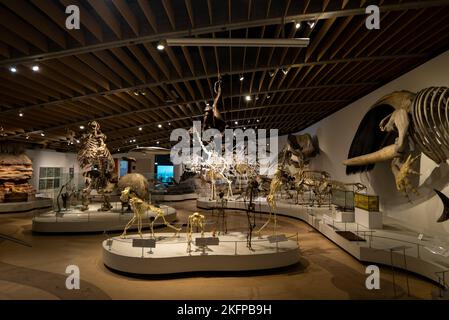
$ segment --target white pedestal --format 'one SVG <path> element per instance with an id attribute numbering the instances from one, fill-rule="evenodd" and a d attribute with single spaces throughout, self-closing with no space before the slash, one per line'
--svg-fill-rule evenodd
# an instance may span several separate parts
<path id="1" fill-rule="evenodd" d="M 370 212 L 356 207 L 355 210 L 355 222 L 369 229 L 382 229 L 383 225 L 382 214 L 381 212 Z"/>
<path id="2" fill-rule="evenodd" d="M 335 213 L 335 220 L 339 222 L 343 222 L 350 223 L 355 221 L 355 213 L 353 212 L 348 212 L 336 210 Z"/>

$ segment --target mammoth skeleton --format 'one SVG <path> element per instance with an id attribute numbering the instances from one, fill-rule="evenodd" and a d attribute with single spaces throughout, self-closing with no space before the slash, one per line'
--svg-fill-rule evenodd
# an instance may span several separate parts
<path id="1" fill-rule="evenodd" d="M 391 165 L 396 182 L 396 186 L 399 191 L 407 195 L 409 191 L 416 191 L 410 183 L 410 175 L 417 174 L 411 167 L 416 158 L 412 158 L 411 151 L 416 147 L 437 164 L 445 163 L 449 158 L 449 87 L 430 87 L 415 93 L 404 91 L 395 92 L 380 99 L 368 112 L 363 119 L 354 138 L 347 159 L 344 163 L 347 167 L 346 172 L 349 174 L 371 170 L 375 163 L 392 160 Z"/>

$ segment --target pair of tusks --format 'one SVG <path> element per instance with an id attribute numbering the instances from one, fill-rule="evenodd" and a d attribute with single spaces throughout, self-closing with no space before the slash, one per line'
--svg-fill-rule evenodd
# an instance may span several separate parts
<path id="1" fill-rule="evenodd" d="M 343 161 L 343 164 L 349 166 L 362 166 L 385 161 L 390 160 L 400 155 L 396 150 L 397 146 L 394 144 L 383 148 L 375 152 L 368 154 L 356 157 Z"/>

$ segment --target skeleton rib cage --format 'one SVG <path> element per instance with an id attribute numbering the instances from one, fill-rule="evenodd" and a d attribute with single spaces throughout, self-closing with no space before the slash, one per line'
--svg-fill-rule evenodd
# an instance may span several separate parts
<path id="1" fill-rule="evenodd" d="M 445 162 L 449 157 L 449 88 L 445 87 L 431 87 L 420 91 L 416 96 L 412 104 L 411 115 L 412 124 L 410 127 L 410 135 L 413 141 L 420 147 L 421 151 L 438 164 Z"/>

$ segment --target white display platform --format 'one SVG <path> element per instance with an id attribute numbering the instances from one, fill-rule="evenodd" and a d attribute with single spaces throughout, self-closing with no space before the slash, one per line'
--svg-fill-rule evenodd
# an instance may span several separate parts
<path id="1" fill-rule="evenodd" d="M 348 212 L 337 210 L 336 210 L 334 214 L 334 217 L 336 221 L 341 222 L 355 222 L 355 213 L 353 212 Z"/>
<path id="2" fill-rule="evenodd" d="M 372 229 L 381 229 L 383 228 L 383 224 L 382 213 L 380 212 L 373 212 L 362 209 L 356 207 L 355 210 L 355 222 L 367 228 Z"/>
<path id="3" fill-rule="evenodd" d="M 29 213 L 34 211 L 47 210 L 45 209 L 51 210 L 53 203 L 52 199 L 46 198 L 40 198 L 38 197 L 34 199 L 24 202 L 20 202 L 0 203 L 0 214 L 7 214 L 22 213 L 27 212 Z"/>
<path id="4" fill-rule="evenodd" d="M 252 246 L 254 251 L 249 250 L 246 246 L 246 234 L 238 232 L 231 232 L 226 235 L 219 235 L 220 243 L 216 246 L 209 246 L 204 250 L 195 246 L 195 238 L 201 235 L 194 233 L 191 254 L 187 253 L 187 241 L 185 232 L 178 237 L 174 237 L 173 233 L 166 233 L 156 234 L 157 241 L 155 249 L 132 247 L 132 238 L 139 239 L 137 234 L 125 239 L 116 237 L 103 241 L 103 260 L 105 265 L 112 269 L 133 274 L 167 274 L 200 271 L 236 271 L 257 270 L 277 268 L 291 265 L 300 261 L 300 251 L 295 236 L 287 241 L 275 243 L 270 243 L 265 235 L 261 239 L 253 237 Z M 204 237 L 210 237 L 211 233 L 206 233 Z"/>
<path id="5" fill-rule="evenodd" d="M 187 194 L 152 194 L 152 200 L 162 202 L 174 202 L 188 200 L 194 200 L 198 199 L 198 195 L 195 193 L 191 193 Z"/>
<path id="6" fill-rule="evenodd" d="M 82 211 L 78 209 L 74 209 L 69 211 L 63 211 L 60 213 L 53 211 L 35 216 L 32 222 L 32 231 L 44 233 L 68 233 L 91 232 L 118 231 L 122 231 L 133 215 L 132 211 L 121 213 L 121 204 L 112 203 L 114 208 L 110 211 L 97 211 L 100 207 L 102 203 L 90 203 L 88 211 Z M 161 204 L 160 208 L 166 212 L 165 219 L 170 222 L 176 220 L 176 209 Z M 156 215 L 152 212 L 148 211 L 142 220 L 144 227 L 148 227 L 151 219 Z M 160 218 L 154 226 L 158 226 L 162 221 Z M 136 229 L 136 223 L 129 230 Z"/>
<path id="7" fill-rule="evenodd" d="M 449 241 L 439 238 L 427 236 L 425 240 L 418 239 L 419 232 L 413 232 L 405 228 L 401 228 L 401 222 L 388 217 L 383 217 L 384 229 L 373 230 L 354 222 L 344 222 L 338 221 L 333 217 L 331 208 L 307 207 L 277 200 L 275 212 L 278 214 L 299 219 L 307 223 L 354 257 L 360 261 L 375 264 L 393 266 L 419 274 L 438 283 L 438 273 L 449 269 Z M 217 207 L 216 201 L 210 201 L 206 198 L 198 198 L 197 203 L 198 208 L 209 209 Z M 350 241 L 340 235 L 335 231 L 350 231 L 365 239 L 365 241 Z M 256 211 L 269 214 L 269 207 L 264 198 L 255 199 Z M 245 209 L 245 201 L 228 200 L 227 209 L 241 210 Z M 404 251 L 390 250 L 399 246 L 405 247 L 405 253 L 406 265 L 404 265 Z"/>

